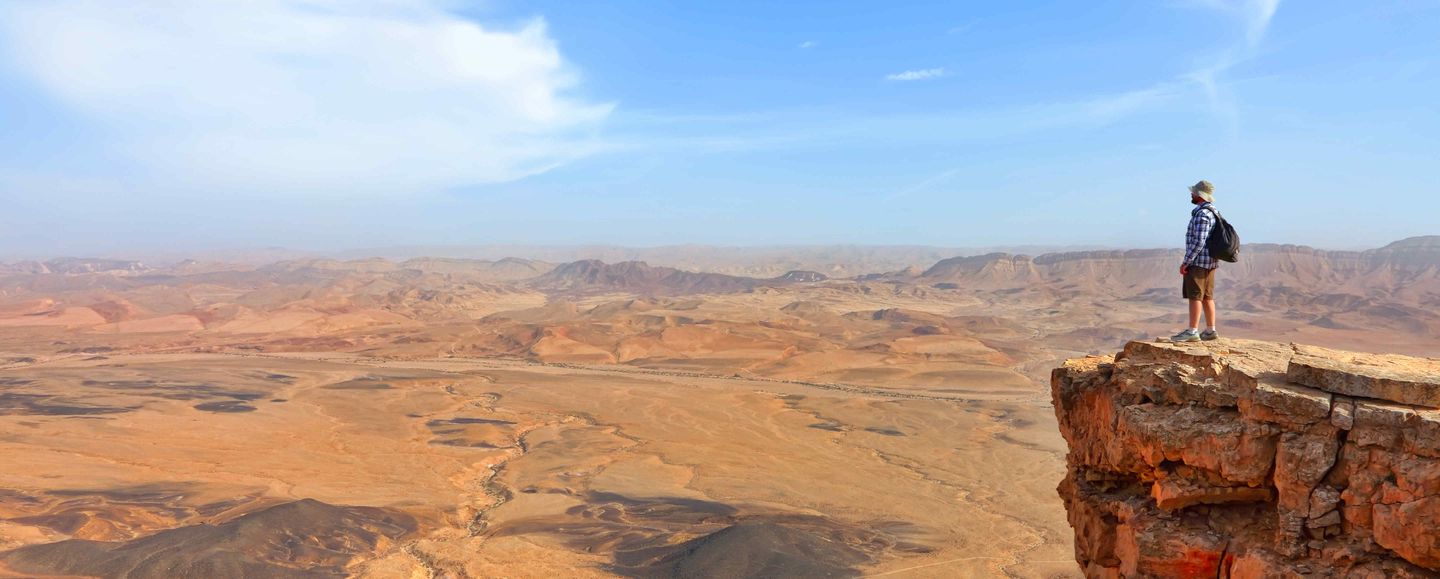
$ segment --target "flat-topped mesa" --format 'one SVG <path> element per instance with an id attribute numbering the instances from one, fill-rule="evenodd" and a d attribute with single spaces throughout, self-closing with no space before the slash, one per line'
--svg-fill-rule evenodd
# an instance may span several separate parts
<path id="1" fill-rule="evenodd" d="M 1076 536 L 1076 558 L 1087 577 L 1440 577 L 1440 360 L 1347 352 L 1285 344 L 1229 339 L 1198 343 L 1130 342 L 1118 355 L 1068 360 L 1052 373 L 1052 396 L 1061 432 L 1069 444 L 1067 475 L 1058 488 Z"/>

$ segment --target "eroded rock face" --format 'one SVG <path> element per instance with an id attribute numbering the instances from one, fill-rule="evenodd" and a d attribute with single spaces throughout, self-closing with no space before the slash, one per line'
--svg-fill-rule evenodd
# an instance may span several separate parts
<path id="1" fill-rule="evenodd" d="M 1440 577 L 1440 360 L 1353 353 L 1255 341 L 1221 340 L 1194 344 L 1131 342 L 1118 355 L 1070 360 L 1052 373 L 1052 396 L 1061 431 L 1069 445 L 1068 474 L 1058 488 L 1076 535 L 1076 558 L 1088 577 Z"/>

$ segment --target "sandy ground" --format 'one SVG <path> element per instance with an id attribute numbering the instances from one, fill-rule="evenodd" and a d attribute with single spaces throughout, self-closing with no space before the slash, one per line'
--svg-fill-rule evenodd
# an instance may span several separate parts
<path id="1" fill-rule="evenodd" d="M 309 498 L 333 504 L 400 509 L 425 522 L 418 533 L 388 550 L 359 556 L 351 572 L 373 577 L 409 577 L 422 567 L 473 576 L 543 577 L 571 567 L 610 577 L 618 552 L 685 541 L 741 522 L 768 521 L 853 546 L 866 557 L 855 569 L 873 577 L 998 576 L 1044 577 L 1073 575 L 1069 531 L 1052 489 L 1064 457 L 1047 408 L 1033 393 L 983 397 L 857 388 L 848 391 L 769 380 L 695 378 L 626 369 L 557 367 L 489 360 L 449 359 L 379 362 L 342 354 L 310 353 L 266 356 L 205 354 L 113 355 L 100 359 L 68 358 L 6 369 L 6 394 L 56 395 L 0 418 L 0 452 L 12 467 L 0 474 L 0 486 L 26 498 L 3 502 L 0 546 L 6 549 L 73 536 L 113 542 L 180 525 L 217 521 L 285 500 Z M 63 526 L 77 511 L 85 514 L 79 528 Z"/>
<path id="2" fill-rule="evenodd" d="M 476 266 L 371 272 L 369 264 L 168 276 L 0 275 L 0 576 L 406 577 L 1076 577 L 1069 526 L 1054 486 L 1063 478 L 1063 448 L 1047 394 L 1049 370 L 1066 357 L 1113 351 L 1127 340 L 1169 334 L 1185 321 L 1173 287 L 1113 279 L 1104 268 L 1049 284 L 965 278 L 945 285 L 929 280 L 841 280 L 679 295 L 640 295 L 603 288 L 548 290 Z M 1439 324 L 1426 285 L 1364 286 L 1323 294 L 1298 292 L 1282 280 L 1239 287 L 1235 308 L 1221 302 L 1226 335 L 1433 356 Z"/>

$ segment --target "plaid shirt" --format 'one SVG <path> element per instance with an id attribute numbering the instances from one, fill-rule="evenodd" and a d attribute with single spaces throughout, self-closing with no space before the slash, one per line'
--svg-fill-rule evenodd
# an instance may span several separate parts
<path id="1" fill-rule="evenodd" d="M 1218 266 L 1218 262 L 1210 256 L 1206 243 L 1216 222 L 1212 204 L 1204 201 L 1193 210 L 1186 234 L 1186 252 L 1183 264 L 1212 270 Z"/>

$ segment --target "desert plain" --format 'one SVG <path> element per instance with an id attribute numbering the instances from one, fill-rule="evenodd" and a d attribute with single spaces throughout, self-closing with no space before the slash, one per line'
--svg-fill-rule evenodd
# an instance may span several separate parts
<path id="1" fill-rule="evenodd" d="M 191 260 L 152 266 L 124 260 L 72 259 L 0 264 L 0 577 L 132 577 L 1078 577 L 1070 529 L 1055 487 L 1065 473 L 1065 451 L 1045 384 L 1050 370 L 1066 358 L 1114 350 L 1126 340 L 1169 334 L 1184 323 L 1175 250 L 964 254 L 936 261 L 928 249 L 789 251 L 689 248 L 648 251 L 646 261 L 459 258 L 296 259 L 261 263 Z M 1222 331 L 1229 336 L 1431 356 L 1440 351 L 1440 238 L 1428 236 L 1367 251 L 1326 251 L 1296 246 L 1256 246 L 1220 275 Z"/>

